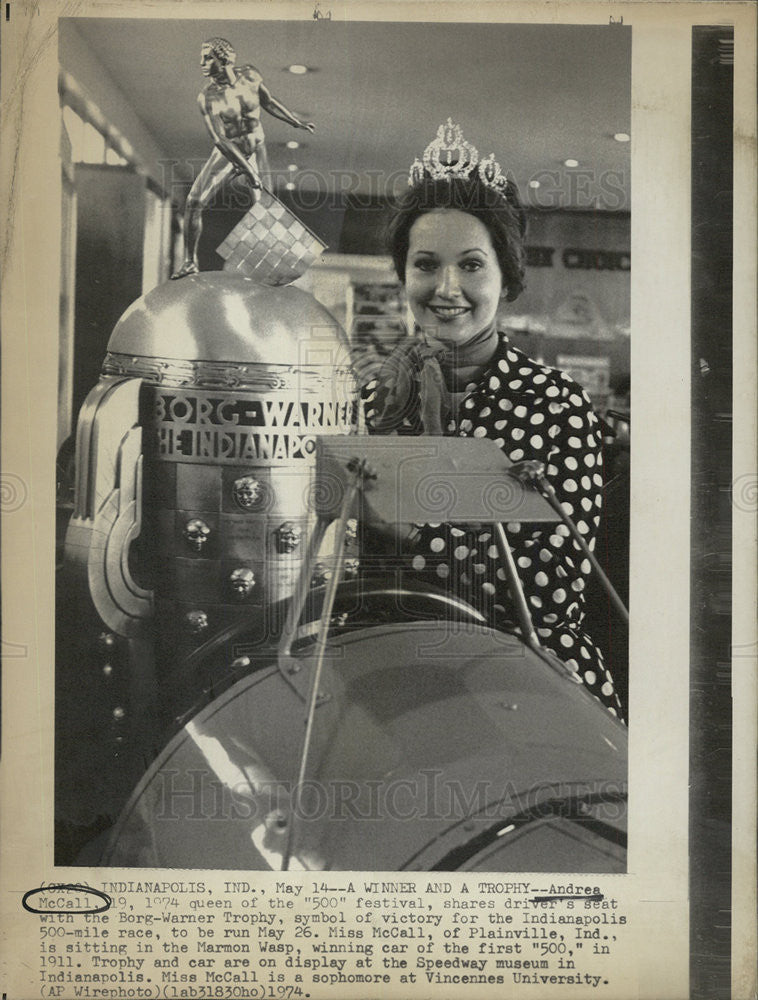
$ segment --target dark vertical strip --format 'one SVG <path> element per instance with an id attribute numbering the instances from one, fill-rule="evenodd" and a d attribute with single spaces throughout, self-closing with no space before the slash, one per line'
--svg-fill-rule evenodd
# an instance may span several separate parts
<path id="1" fill-rule="evenodd" d="M 732 573 L 731 569 L 732 397 L 733 71 L 733 30 L 728 27 L 693 27 L 692 52 L 692 258 L 691 262 L 692 386 L 691 657 L 690 688 L 690 946 L 691 997 L 707 1000 L 729 999 L 731 988 L 731 775 L 732 751 L 730 650 Z"/>

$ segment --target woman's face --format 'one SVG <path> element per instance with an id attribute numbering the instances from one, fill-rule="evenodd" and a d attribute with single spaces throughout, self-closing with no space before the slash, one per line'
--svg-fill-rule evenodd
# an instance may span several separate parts
<path id="1" fill-rule="evenodd" d="M 436 209 L 419 217 L 410 228 L 405 280 L 408 299 L 416 321 L 427 335 L 448 345 L 464 346 L 493 323 L 503 288 L 501 271 L 488 229 L 479 218 L 457 209 Z"/>

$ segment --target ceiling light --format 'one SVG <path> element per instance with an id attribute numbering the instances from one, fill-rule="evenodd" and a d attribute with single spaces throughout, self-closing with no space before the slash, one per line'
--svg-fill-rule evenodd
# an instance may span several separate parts
<path id="1" fill-rule="evenodd" d="M 289 149 L 296 149 L 300 147 L 300 143 L 295 140 L 290 140 L 286 142 L 286 147 Z"/>
<path id="2" fill-rule="evenodd" d="M 536 180 L 530 180 L 529 183 L 529 187 L 534 189 L 538 189 L 540 186 L 540 181 Z"/>
<path id="3" fill-rule="evenodd" d="M 614 140 L 621 143 L 625 143 L 630 141 L 630 134 L 623 132 L 618 132 L 613 135 Z"/>
<path id="4" fill-rule="evenodd" d="M 305 74 L 309 71 L 307 66 L 300 64 L 294 64 L 287 67 L 288 71 L 293 74 L 297 75 L 301 75 Z"/>
<path id="5" fill-rule="evenodd" d="M 285 185 L 285 189 L 289 191 L 295 190 L 296 186 L 293 182 L 287 182 Z"/>
<path id="6" fill-rule="evenodd" d="M 579 161 L 573 158 L 569 158 L 564 161 L 564 166 L 571 168 L 577 167 L 579 165 Z"/>
<path id="7" fill-rule="evenodd" d="M 297 164 L 289 164 L 287 168 L 288 171 L 292 173 L 297 172 L 298 168 Z"/>

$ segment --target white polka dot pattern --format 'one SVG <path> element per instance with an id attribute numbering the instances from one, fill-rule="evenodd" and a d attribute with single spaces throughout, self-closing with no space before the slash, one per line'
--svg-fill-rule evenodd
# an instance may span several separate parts
<path id="1" fill-rule="evenodd" d="M 562 507 L 574 517 L 583 536 L 592 549 L 601 509 L 602 463 L 600 424 L 584 391 L 567 374 L 538 364 L 510 345 L 501 332 L 497 351 L 475 387 L 461 400 L 456 417 L 449 423 L 450 434 L 493 438 L 511 460 L 534 459 L 542 461 Z M 585 583 L 591 568 L 564 525 L 532 525 L 510 522 L 507 533 L 536 628 L 542 642 L 580 674 L 589 691 L 615 714 L 621 714 L 618 698 L 599 650 L 583 631 Z M 455 594 L 490 614 L 496 601 L 507 609 L 506 618 L 515 619 L 495 544 L 483 545 L 481 528 L 424 525 L 414 543 L 414 568 L 424 565 Z M 409 400 L 402 410 L 405 418 L 396 433 L 423 434 L 418 398 Z M 382 389 L 375 379 L 363 389 L 367 427 L 372 432 L 372 420 L 382 400 Z"/>

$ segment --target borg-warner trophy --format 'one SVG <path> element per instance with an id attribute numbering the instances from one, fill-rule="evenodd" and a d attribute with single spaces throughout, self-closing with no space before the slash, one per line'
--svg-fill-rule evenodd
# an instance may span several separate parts
<path id="1" fill-rule="evenodd" d="M 333 316 L 305 291 L 290 285 L 326 247 L 264 186 L 265 148 L 259 117 L 261 108 L 297 127 L 307 128 L 270 95 L 251 66 L 235 71 L 231 46 L 213 38 L 201 51 L 211 64 L 202 112 L 217 145 L 188 198 L 187 254 L 180 280 L 161 284 L 130 305 L 111 333 L 99 380 L 81 408 L 76 434 L 75 497 L 57 589 L 57 816 L 60 824 L 85 828 L 115 817 L 135 783 L 162 744 L 165 727 L 211 691 L 218 679 L 182 669 L 187 656 L 242 617 L 255 616 L 260 637 L 276 628 L 276 610 L 291 592 L 308 545 L 311 523 L 315 434 L 356 432 L 357 394 L 345 335 Z M 195 263 L 202 207 L 233 169 L 249 180 L 252 206 L 217 250 L 225 262 L 223 271 L 198 273 Z M 237 123 L 217 112 L 225 88 L 244 92 Z"/>
<path id="2" fill-rule="evenodd" d="M 181 661 L 216 632 L 257 610 L 262 631 L 272 627 L 266 611 L 291 594 L 308 543 L 312 505 L 314 434 L 351 433 L 355 429 L 356 399 L 344 335 L 335 320 L 309 294 L 295 287 L 271 287 L 238 274 L 207 272 L 156 287 L 127 310 L 112 332 L 100 379 L 82 406 L 77 433 L 75 509 L 68 528 L 59 589 L 59 714 L 66 746 L 60 754 L 58 793 L 78 815 L 94 803 L 108 815 L 112 801 L 121 803 L 157 747 L 154 740 L 170 719 L 191 707 L 211 680 L 181 673 Z"/>

